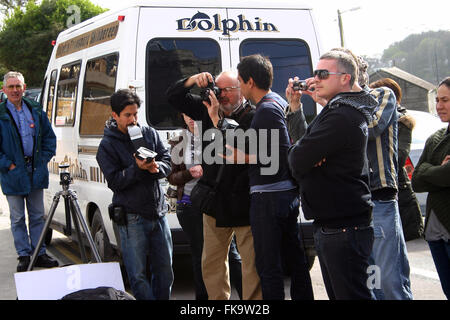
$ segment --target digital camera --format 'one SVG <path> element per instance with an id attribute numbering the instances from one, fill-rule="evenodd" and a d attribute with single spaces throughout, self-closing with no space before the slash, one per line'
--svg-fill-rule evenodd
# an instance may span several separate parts
<path id="1" fill-rule="evenodd" d="M 308 86 L 305 80 L 298 80 L 293 82 L 293 90 L 298 91 L 304 91 L 308 90 Z"/>
<path id="2" fill-rule="evenodd" d="M 137 149 L 136 153 L 136 157 L 141 160 L 146 160 L 147 163 L 151 162 L 157 155 L 157 153 L 145 147 L 141 147 Z"/>
<path id="3" fill-rule="evenodd" d="M 219 97 L 221 93 L 221 89 L 215 85 L 214 79 L 213 81 L 208 83 L 207 87 L 203 88 L 200 93 L 200 98 L 201 96 L 202 101 L 206 101 L 206 102 L 210 103 L 209 95 L 211 90 L 213 91 L 216 97 Z"/>

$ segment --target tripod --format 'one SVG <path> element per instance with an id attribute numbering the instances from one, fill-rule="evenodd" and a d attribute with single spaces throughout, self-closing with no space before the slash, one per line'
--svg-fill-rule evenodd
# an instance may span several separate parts
<path id="1" fill-rule="evenodd" d="M 29 265 L 27 271 L 31 271 L 33 268 L 39 251 L 45 238 L 45 236 L 48 230 L 61 196 L 64 198 L 66 219 L 66 227 L 64 231 L 65 235 L 71 235 L 71 218 L 72 216 L 76 231 L 82 259 L 85 263 L 87 262 L 86 253 L 82 238 L 80 227 L 80 222 L 86 236 L 95 259 L 97 263 L 101 263 L 101 259 L 86 222 L 82 214 L 77 199 L 76 191 L 69 189 L 69 184 L 71 183 L 72 179 L 68 171 L 69 165 L 58 165 L 61 170 L 60 175 L 60 184 L 63 190 L 58 192 L 54 195 L 53 201 L 48 216 L 36 247 L 33 254 Z"/>

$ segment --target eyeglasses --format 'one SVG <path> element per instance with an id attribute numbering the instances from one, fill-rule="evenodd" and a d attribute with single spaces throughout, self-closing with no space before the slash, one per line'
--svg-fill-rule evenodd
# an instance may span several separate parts
<path id="1" fill-rule="evenodd" d="M 324 80 L 329 78 L 330 75 L 343 75 L 348 73 L 335 72 L 331 72 L 325 69 L 318 69 L 313 72 L 314 77 L 318 76 L 317 77 L 321 80 Z"/>
<path id="2" fill-rule="evenodd" d="M 240 87 L 235 86 L 232 86 L 228 87 L 220 88 L 220 90 L 226 93 L 228 93 L 232 91 L 234 89 L 240 89 Z"/>

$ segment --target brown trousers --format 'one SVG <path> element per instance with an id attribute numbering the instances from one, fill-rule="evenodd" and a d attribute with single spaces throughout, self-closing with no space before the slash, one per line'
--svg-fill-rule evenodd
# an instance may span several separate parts
<path id="1" fill-rule="evenodd" d="M 236 235 L 236 242 L 242 261 L 242 296 L 243 300 L 262 300 L 262 294 L 260 280 L 256 270 L 253 238 L 250 226 L 238 227 L 216 227 L 216 219 L 204 214 L 203 217 L 203 225 L 204 241 L 202 257 L 202 272 L 203 278 L 208 294 L 209 300 L 228 300 L 231 295 L 231 290 L 228 265 L 228 254 L 231 242 L 234 234 Z"/>

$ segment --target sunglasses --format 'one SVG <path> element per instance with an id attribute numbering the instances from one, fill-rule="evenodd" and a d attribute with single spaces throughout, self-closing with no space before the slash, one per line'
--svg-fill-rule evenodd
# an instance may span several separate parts
<path id="1" fill-rule="evenodd" d="M 314 77 L 318 76 L 317 77 L 321 80 L 324 80 L 329 78 L 330 75 L 343 75 L 348 73 L 335 72 L 331 72 L 325 69 L 318 69 L 313 72 Z"/>

